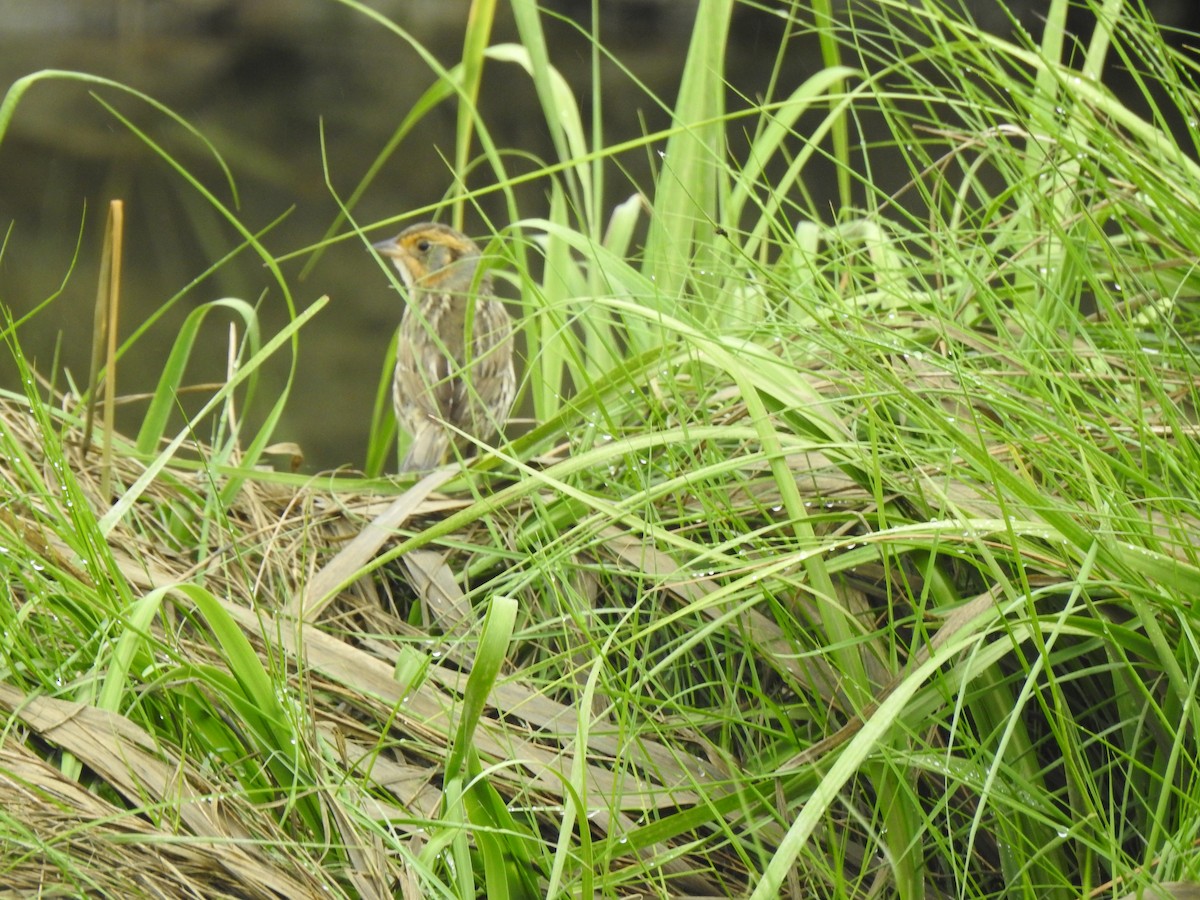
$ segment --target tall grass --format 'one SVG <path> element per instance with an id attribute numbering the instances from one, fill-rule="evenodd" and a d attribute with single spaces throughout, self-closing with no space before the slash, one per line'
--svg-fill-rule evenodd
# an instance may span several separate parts
<path id="1" fill-rule="evenodd" d="M 314 309 L 296 311 L 281 334 L 259 337 L 252 305 L 227 300 L 244 322 L 228 380 L 186 428 L 170 433 L 170 412 L 204 311 L 185 328 L 135 440 L 119 441 L 113 495 L 100 494 L 95 464 L 80 455 L 78 398 L 49 396 L 25 368 L 26 393 L 2 397 L 0 555 L 10 593 L 3 617 L 0 867 L 14 886 L 58 881 L 77 893 L 188 888 L 206 896 L 378 896 L 1127 897 L 1164 883 L 1195 890 L 1197 597 L 1196 360 L 1190 336 L 1199 292 L 1195 69 L 1132 4 L 1094 4 L 1101 25 L 1077 48 L 1065 29 L 1067 4 L 1051 3 L 1041 36 L 994 37 L 936 3 L 790 4 L 775 69 L 816 39 L 825 65 L 801 85 L 774 78 L 753 101 L 723 90 L 734 0 L 700 0 L 678 97 L 644 99 L 671 111 L 666 129 L 617 144 L 604 135 L 600 79 L 580 98 L 556 70 L 537 4 L 512 0 L 520 44 L 494 44 L 495 3 L 474 3 L 459 64 L 445 68 L 401 28 L 363 4 L 340 0 L 420 51 L 432 85 L 351 193 L 325 241 L 366 238 L 353 210 L 384 162 L 439 103 L 458 104 L 445 207 L 411 211 L 457 222 L 486 193 L 507 198 L 488 251 L 511 292 L 529 348 L 523 379 L 538 425 L 455 474 L 444 499 L 415 492 L 386 548 L 328 603 L 297 603 L 400 486 L 385 478 L 310 480 L 261 467 L 285 393 L 264 423 L 242 423 L 236 403 L 265 359 L 293 349 Z M 556 155 L 533 172 L 510 176 L 479 86 L 494 66 L 519 66 L 547 122 Z M 431 625 L 401 561 L 435 547 L 474 614 L 464 627 Z M 834 165 L 840 208 L 822 209 L 804 183 L 818 165 Z M 652 185 L 624 184 L 620 157 L 636 151 L 658 160 Z M 1141 96 L 1121 102 L 1099 77 L 1113 59 L 1128 68 Z M 15 85 L 0 108 L 0 140 L 26 89 L 48 72 Z M 591 71 L 620 63 L 601 42 L 593 3 Z M 391 456 L 383 412 L 370 459 L 376 473 Z M 536 179 L 546 206 L 523 209 L 514 188 Z M 163 152 L 186 183 L 218 207 L 217 195 Z M 8 327 L 8 346 L 23 364 L 19 327 Z"/>

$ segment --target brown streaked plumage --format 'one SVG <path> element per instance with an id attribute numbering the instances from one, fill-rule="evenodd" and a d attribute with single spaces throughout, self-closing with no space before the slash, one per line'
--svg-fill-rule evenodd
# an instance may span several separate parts
<path id="1" fill-rule="evenodd" d="M 453 444 L 466 452 L 474 445 L 457 430 L 479 441 L 488 439 L 504 425 L 514 399 L 516 383 L 512 349 L 511 320 L 503 304 L 494 297 L 491 276 L 485 272 L 472 293 L 481 250 L 470 238 L 445 225 L 423 222 L 409 227 L 393 238 L 373 245 L 376 250 L 393 261 L 409 294 L 401 321 L 393 388 L 396 415 L 413 439 L 400 471 L 423 471 L 444 463 Z"/>

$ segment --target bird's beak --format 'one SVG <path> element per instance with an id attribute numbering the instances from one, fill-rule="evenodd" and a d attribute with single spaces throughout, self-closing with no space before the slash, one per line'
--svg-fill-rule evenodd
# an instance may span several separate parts
<path id="1" fill-rule="evenodd" d="M 382 254 L 388 256 L 396 256 L 399 250 L 399 247 L 394 237 L 371 244 L 373 249 Z"/>

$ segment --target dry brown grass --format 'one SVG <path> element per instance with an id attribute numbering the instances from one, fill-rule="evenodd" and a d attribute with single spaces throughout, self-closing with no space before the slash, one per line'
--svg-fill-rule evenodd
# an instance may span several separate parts
<path id="1" fill-rule="evenodd" d="M 17 892 L 176 897 L 323 897 L 339 882 L 350 895 L 383 897 L 416 890 L 405 859 L 384 849 L 366 820 L 379 823 L 417 855 L 443 802 L 440 782 L 474 648 L 469 623 L 441 638 L 411 623 L 417 598 L 404 568 L 394 562 L 333 595 L 312 622 L 288 614 L 342 558 L 338 554 L 394 504 L 386 497 L 329 493 L 317 487 L 248 480 L 222 518 L 203 513 L 204 478 L 193 465 L 167 465 L 106 536 L 113 578 L 126 581 L 116 596 L 141 597 L 172 584 L 203 583 L 271 671 L 283 671 L 299 722 L 319 804 L 335 853 L 293 841 L 277 803 L 252 803 L 218 760 L 191 756 L 162 733 L 150 734 L 135 717 L 1 683 L 0 698 L 8 723 L 0 772 L 3 805 L 27 834 L 3 836 L 4 879 Z M 552 698 L 534 682 L 511 676 L 498 685 L 474 745 L 505 801 L 537 808 L 549 828 L 567 800 L 562 779 L 574 763 L 578 708 Z M 78 437 L 67 424 L 60 438 L 72 488 L 64 491 L 55 454 L 45 455 L 46 433 L 23 402 L 0 405 L 0 426 L 21 457 L 8 456 L 3 471 L 5 537 L 19 535 L 44 564 L 88 593 L 113 593 L 88 573 L 45 500 L 80 491 L 94 520 L 111 506 L 100 494 L 100 464 L 78 455 Z M 589 820 L 593 834 L 629 830 L 651 810 L 672 810 L 697 804 L 696 779 L 716 783 L 726 776 L 722 763 L 643 736 L 628 744 L 619 735 L 594 729 L 583 765 L 588 789 L 606 805 Z M 223 645 L 208 632 L 186 597 L 175 593 L 149 625 L 154 645 L 173 656 L 172 672 L 208 667 L 235 678 Z M 677 574 L 677 564 L 612 528 L 596 551 L 605 566 L 673 583 L 677 600 L 696 599 L 712 586 Z M 663 863 L 679 886 L 701 895 L 719 890 L 683 857 Z M 468 499 L 436 495 L 411 508 L 413 519 L 436 519 L 467 505 Z M 128 487 L 144 472 L 143 463 L 117 452 L 111 482 Z M 135 677 L 122 705 L 172 686 Z M 419 682 L 397 680 L 411 662 L 412 646 L 423 648 Z M 17 616 L 37 606 L 36 599 L 15 590 L 9 596 Z M 470 568 L 472 553 L 462 549 L 444 557 L 456 572 Z M 779 628 L 753 611 L 749 619 L 768 641 Z M 454 536 L 467 547 L 482 540 L 477 528 Z M 64 758 L 78 762 L 78 779 L 63 773 Z M 379 531 L 375 545 L 396 543 L 397 536 Z"/>

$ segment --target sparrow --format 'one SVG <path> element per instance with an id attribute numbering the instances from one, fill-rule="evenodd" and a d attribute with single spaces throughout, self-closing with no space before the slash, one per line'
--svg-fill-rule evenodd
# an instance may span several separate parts
<path id="1" fill-rule="evenodd" d="M 393 261 L 408 294 L 401 320 L 393 382 L 393 400 L 397 419 L 413 437 L 400 471 L 428 471 L 446 461 L 453 446 L 464 452 L 495 434 L 505 424 L 515 396 L 516 380 L 513 358 L 512 323 L 506 308 L 494 295 L 490 272 L 477 277 L 481 254 L 478 245 L 458 230 L 429 221 L 408 227 L 393 238 L 374 244 L 373 249 Z"/>

